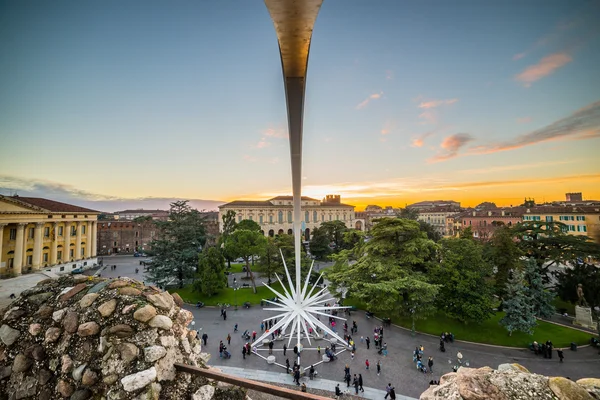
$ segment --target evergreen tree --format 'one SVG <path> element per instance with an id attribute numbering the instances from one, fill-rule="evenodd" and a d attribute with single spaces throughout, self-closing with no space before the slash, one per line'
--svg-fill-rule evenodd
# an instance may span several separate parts
<path id="1" fill-rule="evenodd" d="M 204 218 L 197 210 L 189 208 L 188 201 L 178 201 L 171 204 L 169 219 L 165 221 L 156 221 L 159 233 L 151 245 L 154 256 L 147 275 L 150 280 L 162 287 L 176 282 L 182 288 L 185 281 L 193 278 L 197 270 L 199 254 L 206 240 Z"/>
<path id="2" fill-rule="evenodd" d="M 513 239 L 510 228 L 506 227 L 500 227 L 494 233 L 491 241 L 487 242 L 485 245 L 486 258 L 495 269 L 495 292 L 502 299 L 505 294 L 506 285 L 511 270 L 520 269 L 522 266 L 520 259 L 522 253 Z"/>
<path id="3" fill-rule="evenodd" d="M 225 259 L 217 247 L 209 247 L 202 252 L 200 256 L 197 279 L 194 283 L 194 289 L 204 295 L 211 296 L 219 292 L 220 289 L 226 287 L 227 282 L 227 278 L 225 274 Z"/>
<path id="4" fill-rule="evenodd" d="M 260 254 L 263 250 L 268 240 L 259 232 L 253 230 L 243 229 L 236 229 L 227 239 L 224 248 L 225 253 L 234 258 L 240 257 L 245 260 L 247 276 L 250 277 L 253 287 L 253 292 L 256 293 L 256 287 L 254 275 L 250 263 L 251 258 Z"/>
<path id="5" fill-rule="evenodd" d="M 325 259 L 332 251 L 329 246 L 330 242 L 329 237 L 325 229 L 321 228 L 315 228 L 312 232 L 312 237 L 310 241 L 310 251 L 312 255 L 321 260 Z"/>
<path id="6" fill-rule="evenodd" d="M 525 279 L 528 283 L 528 294 L 531 300 L 535 315 L 539 318 L 549 318 L 554 314 L 555 310 L 553 305 L 553 301 L 555 294 L 551 292 L 544 287 L 541 273 L 534 259 L 529 259 L 525 261 Z"/>
<path id="7" fill-rule="evenodd" d="M 512 270 L 512 276 L 508 280 L 506 284 L 505 294 L 506 294 L 503 304 L 503 308 L 506 314 L 499 323 L 507 329 L 510 337 L 514 331 L 520 331 L 532 335 L 534 329 L 537 324 L 533 305 L 529 296 L 527 288 L 524 282 L 524 275 L 522 271 L 518 270 Z"/>

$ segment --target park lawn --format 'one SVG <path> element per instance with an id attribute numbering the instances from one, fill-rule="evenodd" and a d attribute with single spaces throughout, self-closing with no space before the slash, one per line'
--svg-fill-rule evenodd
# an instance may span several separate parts
<path id="1" fill-rule="evenodd" d="M 420 332 L 436 335 L 441 335 L 442 332 L 452 332 L 456 339 L 473 342 L 512 347 L 526 347 L 535 340 L 541 343 L 551 339 L 555 347 L 568 347 L 572 341 L 580 345 L 589 344 L 592 334 L 562 326 L 539 320 L 532 336 L 519 332 L 514 332 L 511 337 L 506 330 L 499 324 L 500 319 L 504 316 L 504 312 L 498 312 L 489 319 L 479 324 L 472 323 L 464 324 L 441 313 L 415 322 L 415 329 Z M 392 323 L 411 329 L 413 321 L 409 318 L 396 317 L 392 317 Z M 364 310 L 364 305 L 360 302 L 349 299 L 344 302 L 345 305 L 353 305 Z"/>
<path id="2" fill-rule="evenodd" d="M 557 312 L 564 309 L 569 315 L 574 316 L 575 314 L 575 304 L 572 303 L 561 299 L 561 298 L 557 296 L 554 300 L 553 304 Z"/>
<path id="3" fill-rule="evenodd" d="M 234 274 L 241 273 L 243 272 L 242 268 L 246 265 L 243 263 L 232 263 L 231 265 L 231 269 L 227 269 L 227 271 Z"/>
<path id="4" fill-rule="evenodd" d="M 241 306 L 246 302 L 250 302 L 252 304 L 260 304 L 261 300 L 266 299 L 270 299 L 276 296 L 271 291 L 262 285 L 257 285 L 257 292 L 255 295 L 251 287 L 238 289 L 235 294 L 233 288 L 225 288 L 215 295 L 210 297 L 201 294 L 193 290 L 193 285 L 188 285 L 181 289 L 176 289 L 170 290 L 171 293 L 175 292 L 179 294 L 184 301 L 188 303 L 195 304 L 199 301 L 203 302 L 208 306 L 215 306 L 219 304 L 227 303 L 233 305 L 236 303 Z M 276 283 L 270 286 L 281 293 L 282 289 L 280 283 Z"/>

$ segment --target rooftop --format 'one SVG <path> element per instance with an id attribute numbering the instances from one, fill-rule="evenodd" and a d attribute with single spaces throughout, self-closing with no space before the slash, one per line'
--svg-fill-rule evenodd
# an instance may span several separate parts
<path id="1" fill-rule="evenodd" d="M 78 206 L 60 202 L 43 198 L 12 196 L 0 196 L 0 198 L 6 198 L 25 206 L 32 206 L 41 209 L 40 211 L 73 213 L 99 213 L 99 211 L 94 210 Z"/>

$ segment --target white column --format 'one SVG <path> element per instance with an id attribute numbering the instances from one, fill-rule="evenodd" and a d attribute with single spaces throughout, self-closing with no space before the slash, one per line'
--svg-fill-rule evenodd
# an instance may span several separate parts
<path id="1" fill-rule="evenodd" d="M 92 221 L 90 232 L 91 234 L 91 257 L 96 257 L 97 253 L 97 223 L 96 221 Z"/>
<path id="2" fill-rule="evenodd" d="M 33 270 L 39 270 L 42 260 L 43 236 L 42 238 L 44 223 L 35 223 L 34 240 L 33 255 L 32 266 Z"/>
<path id="3" fill-rule="evenodd" d="M 71 225 L 69 222 L 65 222 L 65 226 L 63 230 L 64 243 L 63 247 L 62 258 L 62 263 L 70 262 L 70 229 Z"/>
<path id="4" fill-rule="evenodd" d="M 7 224 L 0 224 L 0 265 L 1 267 L 3 256 L 3 240 L 4 228 L 5 228 Z"/>
<path id="5" fill-rule="evenodd" d="M 85 258 L 89 258 L 91 257 L 92 239 L 92 222 L 87 220 L 86 225 L 86 243 L 85 254 Z"/>
<path id="6" fill-rule="evenodd" d="M 15 245 L 15 249 L 13 265 L 13 270 L 16 275 L 21 275 L 23 263 L 23 257 L 24 235 L 24 229 L 26 224 L 22 223 L 17 224 L 17 229 Z"/>
<path id="7" fill-rule="evenodd" d="M 51 238 L 52 236 L 51 250 L 50 261 L 50 265 L 55 265 L 57 264 L 58 234 L 58 223 L 54 222 L 52 227 Z"/>
<path id="8" fill-rule="evenodd" d="M 81 237 L 82 239 L 81 228 L 82 224 L 80 221 L 76 222 L 76 237 L 75 256 L 75 260 L 79 260 L 83 258 L 81 254 Z"/>

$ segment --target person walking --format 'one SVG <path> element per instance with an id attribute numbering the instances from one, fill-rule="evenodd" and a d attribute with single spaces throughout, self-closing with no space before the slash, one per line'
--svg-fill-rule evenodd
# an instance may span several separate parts
<path id="1" fill-rule="evenodd" d="M 268 346 L 269 348 L 269 354 L 272 354 L 273 350 L 273 341 L 270 341 Z"/>
<path id="2" fill-rule="evenodd" d="M 284 342 L 283 347 L 283 355 L 286 356 L 287 346 Z"/>
<path id="3" fill-rule="evenodd" d="M 350 387 L 351 376 L 349 373 L 345 375 L 345 381 L 347 384 L 347 388 Z"/>
<path id="4" fill-rule="evenodd" d="M 369 369 L 370 364 L 368 359 L 367 358 L 365 362 L 366 368 L 366 370 L 370 370 Z"/>
<path id="5" fill-rule="evenodd" d="M 390 397 L 390 392 L 392 388 L 391 383 L 388 383 L 388 384 L 385 390 L 386 390 L 386 394 L 384 398 L 385 399 L 387 399 L 389 395 Z"/>
<path id="6" fill-rule="evenodd" d="M 377 370 L 377 374 L 379 377 L 381 370 L 381 365 L 380 360 L 378 360 L 376 366 Z"/>
<path id="7" fill-rule="evenodd" d="M 559 363 L 563 363 L 564 356 L 562 347 L 557 349 L 557 354 L 559 358 Z"/>
<path id="8" fill-rule="evenodd" d="M 247 349 L 246 351 L 246 346 L 243 346 L 242 352 L 243 356 L 243 359 L 246 359 Z"/>
<path id="9" fill-rule="evenodd" d="M 204 333 L 202 336 L 202 338 L 204 345 L 207 345 L 207 340 L 208 336 L 207 333 Z"/>
<path id="10" fill-rule="evenodd" d="M 238 332 L 238 324 L 237 322 L 234 326 L 234 333 L 237 332 Z"/>
<path id="11" fill-rule="evenodd" d="M 223 310 L 223 320 L 225 321 L 227 319 L 227 315 L 226 310 Z"/>
<path id="12" fill-rule="evenodd" d="M 367 348 L 368 350 L 370 347 L 370 341 L 371 341 L 368 335 L 365 340 Z"/>
<path id="13" fill-rule="evenodd" d="M 298 387 L 299 385 L 300 387 L 300 381 L 299 383 L 300 376 L 300 372 L 298 368 L 297 368 L 294 373 L 294 380 Z"/>
<path id="14" fill-rule="evenodd" d="M 313 380 L 314 378 L 315 371 L 314 366 L 315 365 L 311 365 L 309 372 L 309 376 L 310 380 Z"/>
<path id="15" fill-rule="evenodd" d="M 303 382 L 301 385 L 301 392 L 307 392 L 307 387 L 305 383 Z"/>
<path id="16" fill-rule="evenodd" d="M 363 383 L 363 379 L 361 374 L 358 375 L 358 380 L 359 390 L 362 392 L 364 392 Z"/>
<path id="17" fill-rule="evenodd" d="M 354 375 L 353 380 L 353 385 L 355 389 L 355 394 L 358 395 L 359 391 L 359 382 L 357 377 L 355 373 Z"/>
<path id="18" fill-rule="evenodd" d="M 392 387 L 389 394 L 390 394 L 390 398 L 391 400 L 395 400 L 396 398 L 395 387 Z"/>
<path id="19" fill-rule="evenodd" d="M 433 361 L 433 357 L 430 356 L 428 359 L 428 367 L 430 371 L 431 374 L 433 374 L 433 366 L 434 362 Z"/>
<path id="20" fill-rule="evenodd" d="M 288 357 L 286 360 L 286 373 L 289 374 L 290 370 L 290 362 Z"/>
<path id="21" fill-rule="evenodd" d="M 261 332 L 263 332 L 265 327 L 264 322 L 261 322 L 260 328 L 261 330 Z"/>
<path id="22" fill-rule="evenodd" d="M 227 341 L 229 346 L 231 341 L 231 336 L 228 332 Z"/>
<path id="23" fill-rule="evenodd" d="M 342 392 L 339 386 L 339 383 L 338 383 L 335 388 L 335 395 L 338 397 L 342 396 Z"/>

